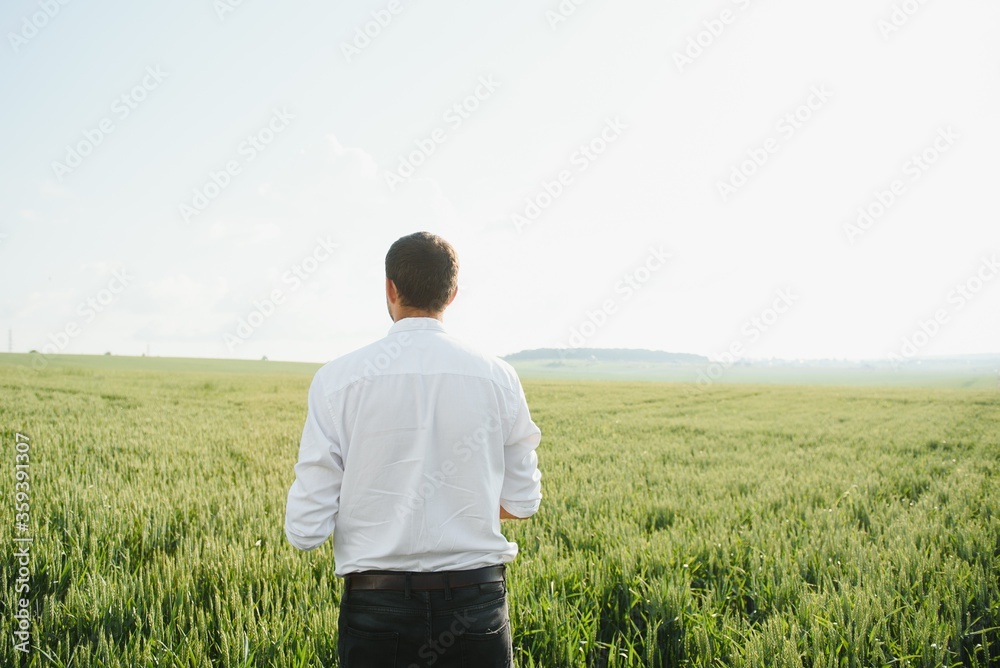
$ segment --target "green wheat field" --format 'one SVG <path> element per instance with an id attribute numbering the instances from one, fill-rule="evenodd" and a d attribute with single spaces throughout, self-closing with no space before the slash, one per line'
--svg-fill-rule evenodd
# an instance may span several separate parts
<path id="1" fill-rule="evenodd" d="M 529 521 L 504 525 L 522 551 L 508 574 L 515 655 L 519 667 L 728 666 L 827 667 L 1000 666 L 1000 393 L 996 389 L 902 388 L 722 384 L 700 389 L 691 384 L 527 379 L 524 387 L 544 440 L 538 454 L 544 475 L 542 510 Z M 0 539 L 8 556 L 0 560 L 1 666 L 75 667 L 206 666 L 336 667 L 337 606 L 341 592 L 329 545 L 301 554 L 283 536 L 284 505 L 305 412 L 306 391 L 316 364 L 57 356 L 35 370 L 28 355 L 1 355 L 0 363 L 2 453 Z M 29 576 L 30 647 L 16 649 L 19 567 L 15 537 L 31 536 Z M 29 438 L 30 519 L 26 533 L 15 526 L 17 434 Z"/>

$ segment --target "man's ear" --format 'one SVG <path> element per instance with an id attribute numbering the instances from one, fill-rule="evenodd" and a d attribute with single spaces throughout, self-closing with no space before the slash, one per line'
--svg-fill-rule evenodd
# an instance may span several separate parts
<path id="1" fill-rule="evenodd" d="M 395 304 L 398 302 L 398 292 L 394 282 L 390 279 L 386 277 L 386 294 L 387 298 L 390 303 Z"/>

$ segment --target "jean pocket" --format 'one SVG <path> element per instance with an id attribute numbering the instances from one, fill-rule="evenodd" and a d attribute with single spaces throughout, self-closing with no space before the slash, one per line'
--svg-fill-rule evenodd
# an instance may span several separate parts
<path id="1" fill-rule="evenodd" d="M 492 594 L 496 596 L 503 596 L 507 594 L 506 584 L 503 580 L 495 582 L 483 583 L 479 585 L 479 592 L 482 594 Z"/>
<path id="2" fill-rule="evenodd" d="M 395 668 L 396 658 L 399 634 L 395 632 L 368 632 L 344 626 L 341 633 L 339 655 L 341 668 Z"/>
<path id="3" fill-rule="evenodd" d="M 462 634 L 459 639 L 463 668 L 513 668 L 512 646 L 509 622 L 504 622 L 502 626 L 494 630 L 483 632 L 476 632 L 468 631 Z"/>

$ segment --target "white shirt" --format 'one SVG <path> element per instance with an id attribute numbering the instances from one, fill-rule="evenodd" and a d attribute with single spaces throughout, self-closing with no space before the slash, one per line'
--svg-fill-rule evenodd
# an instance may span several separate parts
<path id="1" fill-rule="evenodd" d="M 314 549 L 332 535 L 337 576 L 365 570 L 419 571 L 464 570 L 513 561 L 518 546 L 502 536 L 499 515 L 501 505 L 514 516 L 527 517 L 537 512 L 542 497 L 536 451 L 541 432 L 532 420 L 517 374 L 506 362 L 476 352 L 447 334 L 439 320 L 431 318 L 405 318 L 395 322 L 386 338 L 328 363 L 315 374 L 308 395 L 308 410 L 293 481 L 287 497 L 285 532 L 290 543 L 302 550 Z"/>

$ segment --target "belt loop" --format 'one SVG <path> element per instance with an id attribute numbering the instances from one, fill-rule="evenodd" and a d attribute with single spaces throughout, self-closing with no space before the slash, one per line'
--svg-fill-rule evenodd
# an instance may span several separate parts
<path id="1" fill-rule="evenodd" d="M 406 572 L 404 579 L 404 599 L 408 600 L 411 599 L 411 572 Z"/>
<path id="2" fill-rule="evenodd" d="M 450 585 L 450 575 L 447 571 L 443 573 L 443 577 L 445 586 L 445 600 L 449 601 L 452 600 L 452 593 Z"/>

